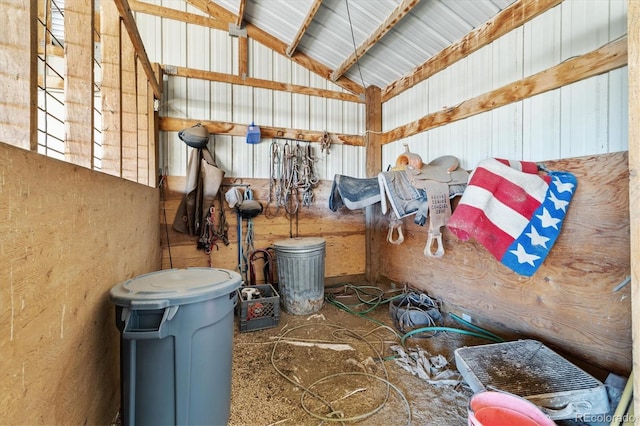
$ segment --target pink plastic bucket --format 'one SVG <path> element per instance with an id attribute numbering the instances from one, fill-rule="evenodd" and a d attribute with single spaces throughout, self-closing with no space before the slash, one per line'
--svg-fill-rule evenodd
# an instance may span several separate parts
<path id="1" fill-rule="evenodd" d="M 472 396 L 469 405 L 469 409 L 468 426 L 552 426 L 556 424 L 541 411 L 537 406 L 523 398 L 508 393 L 493 391 L 482 391 Z"/>

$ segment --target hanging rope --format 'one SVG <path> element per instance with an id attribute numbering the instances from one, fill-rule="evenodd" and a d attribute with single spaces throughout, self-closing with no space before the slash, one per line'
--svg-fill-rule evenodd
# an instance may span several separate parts
<path id="1" fill-rule="evenodd" d="M 282 149 L 275 140 L 272 140 L 270 147 L 270 168 L 269 191 L 267 199 L 267 204 L 265 210 L 265 216 L 269 218 L 277 216 L 282 206 L 284 205 L 282 198 L 282 172 L 283 168 L 282 159 Z M 272 203 L 275 204 L 275 210 L 272 214 L 270 207 Z"/>
<path id="2" fill-rule="evenodd" d="M 319 160 L 313 154 L 310 142 L 305 147 L 298 140 L 293 147 L 293 140 L 286 140 L 281 147 L 274 139 L 270 146 L 270 171 L 269 192 L 265 214 L 268 218 L 275 217 L 282 207 L 290 221 L 290 234 L 292 234 L 293 218 L 298 215 L 300 203 L 308 208 L 315 200 L 313 189 L 319 184 L 319 179 L 314 170 L 314 163 Z"/>

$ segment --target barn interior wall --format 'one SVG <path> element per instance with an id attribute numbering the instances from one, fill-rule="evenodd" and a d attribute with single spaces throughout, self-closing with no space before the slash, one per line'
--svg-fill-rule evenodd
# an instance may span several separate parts
<path id="1" fill-rule="evenodd" d="M 393 164 L 398 155 L 404 151 L 404 144 L 428 161 L 442 155 L 457 155 L 463 168 L 470 169 L 486 157 L 498 157 L 518 160 L 541 161 L 623 151 L 628 150 L 627 97 L 628 87 L 626 66 L 604 74 L 458 121 L 383 146 L 383 167 Z M 527 77 L 575 57 L 597 49 L 626 35 L 626 1 L 616 0 L 594 2 L 567 0 L 557 6 L 383 104 L 383 125 L 385 131 L 435 112 L 456 106 L 464 101 Z"/>
<path id="2" fill-rule="evenodd" d="M 421 289 L 441 298 L 453 311 L 467 315 L 475 321 L 516 338 L 530 336 L 541 340 L 563 352 L 627 375 L 631 368 L 631 323 L 630 290 L 612 291 L 630 275 L 627 150 L 628 146 L 628 99 L 627 66 L 564 87 L 433 129 L 383 146 L 383 168 L 393 164 L 406 145 L 426 161 L 445 155 L 456 155 L 465 169 L 472 170 L 483 158 L 492 157 L 541 162 L 577 174 L 579 188 L 558 242 L 542 269 L 529 279 L 503 268 L 479 243 L 458 241 L 452 233 L 445 232 L 446 255 L 440 259 L 428 259 L 422 254 L 427 230 L 404 218 L 405 243 L 397 247 L 387 243 L 381 248 L 381 268 L 387 279 Z M 567 1 L 383 105 L 384 125 L 388 129 L 495 89 L 618 39 L 626 34 L 626 1 L 608 2 Z M 380 226 L 381 239 L 385 240 L 386 226 Z M 411 112 L 412 117 L 401 114 L 399 110 Z M 616 194 L 614 203 L 606 193 Z"/>
<path id="3" fill-rule="evenodd" d="M 103 424 L 114 417 L 119 407 L 119 333 L 115 325 L 114 306 L 109 299 L 109 289 L 119 282 L 137 275 L 159 269 L 160 262 L 158 206 L 160 201 L 158 190 L 17 148 L 0 142 L 0 217 L 0 261 L 4 266 L 0 270 L 0 348 L 0 402 L 4 424 Z"/>
<path id="4" fill-rule="evenodd" d="M 322 183 L 313 189 L 314 199 L 310 206 L 301 206 L 295 215 L 287 214 L 284 206 L 277 207 L 269 180 L 272 176 L 272 155 L 274 142 L 283 150 L 285 143 L 294 148 L 299 141 L 262 139 L 260 144 L 247 144 L 245 137 L 212 134 L 208 148 L 214 152 L 217 165 L 224 170 L 227 183 L 250 185 L 254 197 L 266 207 L 266 213 L 254 219 L 255 248 L 266 248 L 276 241 L 294 236 L 323 236 L 327 243 L 327 277 L 361 277 L 365 270 L 364 214 L 360 211 L 330 211 L 327 204 L 334 174 L 365 177 L 365 152 L 364 147 L 332 144 L 329 151 L 323 151 L 318 143 L 299 142 L 304 147 L 309 146 L 315 159 L 312 164 L 314 174 Z M 364 134 L 364 104 L 198 79 L 165 75 L 163 96 L 159 112 L 160 116 L 261 125 L 331 133 Z M 238 38 L 232 37 L 227 32 L 137 12 L 136 21 L 150 61 L 162 64 L 238 75 Z M 208 255 L 197 249 L 197 238 L 177 232 L 171 227 L 183 192 L 188 160 L 192 149 L 182 142 L 175 131 L 160 131 L 160 168 L 167 178 L 165 210 L 161 214 L 163 246 L 163 268 L 180 266 L 211 265 L 239 271 L 237 217 L 227 203 L 223 203 L 229 228 L 229 246 L 222 243 Z M 335 91 L 343 91 L 337 86 L 249 38 L 248 45 L 248 77 Z M 185 2 L 158 1 L 151 3 L 191 13 L 201 13 Z M 247 225 L 245 220 L 242 232 L 246 238 Z M 221 191 L 228 191 L 231 187 L 223 186 Z"/>
<path id="5" fill-rule="evenodd" d="M 408 241 L 400 246 L 381 246 L 381 270 L 385 278 L 437 293 L 455 309 L 471 313 L 473 318 L 499 327 L 508 323 L 517 334 L 536 336 L 558 346 L 567 341 L 566 350 L 595 364 L 624 373 L 629 371 L 631 357 L 628 294 L 609 294 L 629 273 L 627 204 L 617 205 L 612 215 L 578 212 L 591 202 L 586 188 L 598 189 L 599 174 L 591 173 L 592 162 L 621 177 L 627 163 L 618 156 L 628 149 L 627 100 L 627 67 L 623 67 L 589 79 L 382 146 L 382 169 L 392 166 L 406 144 L 426 160 L 449 154 L 458 156 L 464 168 L 471 169 L 482 159 L 495 156 L 518 160 L 545 161 L 579 173 L 581 191 L 572 212 L 589 226 L 565 232 L 561 244 L 597 253 L 588 243 L 590 235 L 602 226 L 615 228 L 606 265 L 615 265 L 615 271 L 592 266 L 600 261 L 591 257 L 573 267 L 576 272 L 561 279 L 537 273 L 561 284 L 546 285 L 535 280 L 522 286 L 522 278 L 500 270 L 487 279 L 496 293 L 488 297 L 473 271 L 479 266 L 497 268 L 479 245 L 456 243 L 451 235 L 447 235 L 448 255 L 437 262 L 438 279 L 433 281 L 433 272 L 423 267 L 425 262 L 422 252 L 424 229 L 405 219 Z M 382 105 L 384 131 L 536 73 L 626 35 L 626 0 L 591 2 L 567 0 L 560 5 Z M 343 102 L 220 83 L 168 78 L 161 115 L 269 125 L 363 134 L 364 107 Z M 152 61 L 237 74 L 237 41 L 224 32 L 139 14 L 137 19 Z M 269 151 L 271 139 L 254 146 L 247 145 L 242 137 L 213 135 L 213 144 L 218 162 L 231 177 L 256 185 L 260 199 L 266 201 Z M 297 218 L 303 236 L 317 234 L 328 227 L 314 227 L 314 220 L 344 220 L 320 204 L 328 199 L 331 179 L 335 173 L 365 178 L 364 147 L 337 146 L 317 164 L 320 176 L 325 182 L 317 189 L 315 205 Z M 281 56 L 250 40 L 249 76 L 317 87 L 336 89 L 331 83 L 305 71 Z M 235 245 L 207 258 L 196 251 L 192 240 L 169 234 L 183 254 L 177 256 L 178 262 L 210 262 L 216 266 L 235 267 Z M 184 176 L 188 151 L 174 132 L 160 132 L 169 176 Z M 585 310 L 601 313 L 592 302 L 594 293 L 614 300 L 616 325 L 605 318 L 602 331 L 590 332 L 582 322 Z M 279 220 L 263 219 L 261 240 L 266 244 L 288 233 L 286 216 Z M 573 299 L 576 307 L 568 319 L 563 309 L 551 309 L 539 300 L 558 298 Z M 361 250 L 365 243 L 363 239 L 354 238 L 328 249 L 339 250 L 334 258 Z M 548 267 L 559 270 L 572 263 L 573 250 L 556 250 Z M 498 297 L 504 290 L 530 311 L 507 309 Z M 362 274 L 362 259 L 337 273 L 343 276 Z M 458 269 L 460 262 L 470 269 L 461 280 L 449 272 Z M 175 47 L 184 40 L 205 40 L 204 45 L 189 44 L 188 50 Z M 178 186 L 167 211 L 171 213 L 178 200 L 180 180 L 175 180 Z M 382 220 L 378 238 L 385 240 L 388 221 Z M 534 289 L 539 298 L 532 301 L 523 289 Z M 355 212 L 344 212 L 350 219 L 364 217 Z M 586 276 L 594 283 L 595 289 L 582 283 Z M 165 246 L 163 266 L 167 265 L 167 251 Z M 604 341 L 599 340 L 601 332 L 607 334 Z M 587 350 L 592 344 L 599 350 Z M 627 188 L 615 187 L 616 192 Z"/>
<path id="6" fill-rule="evenodd" d="M 381 250 L 381 271 L 391 281 L 399 285 L 407 284 L 442 300 L 447 310 L 455 313 L 508 338 L 537 338 L 560 352 L 627 376 L 632 366 L 631 315 L 631 288 L 627 280 L 630 274 L 629 233 L 628 160 L 625 152 L 544 162 L 552 170 L 569 171 L 576 176 L 578 184 L 562 226 L 560 235 L 545 261 L 532 277 L 519 275 L 499 262 L 480 244 L 473 240 L 461 241 L 443 227 L 445 254 L 440 259 L 423 255 L 428 229 L 414 224 L 412 217 L 403 219 L 405 242 L 398 246 L 384 241 Z"/>

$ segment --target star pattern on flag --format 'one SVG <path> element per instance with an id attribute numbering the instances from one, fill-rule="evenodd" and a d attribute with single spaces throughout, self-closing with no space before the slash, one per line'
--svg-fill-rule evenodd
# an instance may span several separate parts
<path id="1" fill-rule="evenodd" d="M 550 239 L 550 238 L 540 235 L 537 230 L 533 225 L 531 228 L 531 232 L 526 233 L 525 236 L 526 235 L 530 238 L 532 247 L 533 246 L 541 246 L 545 248 L 547 248 L 546 242 L 547 243 Z"/>
<path id="2" fill-rule="evenodd" d="M 558 193 L 568 192 L 572 193 L 573 192 L 574 184 L 570 182 L 562 182 L 558 177 L 554 177 L 553 181 L 555 184 Z"/>
<path id="3" fill-rule="evenodd" d="M 558 228 L 557 224 L 561 222 L 561 219 L 553 217 L 546 208 L 543 208 L 542 214 L 540 215 L 535 216 L 540 219 L 541 223 L 544 228 L 553 227 L 554 229 L 558 229 Z"/>
<path id="4" fill-rule="evenodd" d="M 516 256 L 520 264 L 527 263 L 531 265 L 531 266 L 535 266 L 534 262 L 541 257 L 534 254 L 527 253 L 523 246 L 518 242 L 516 250 L 509 251 Z"/>
<path id="5" fill-rule="evenodd" d="M 569 202 L 569 201 L 558 199 L 554 193 L 550 191 L 549 198 L 550 200 L 553 204 L 556 210 L 559 210 L 566 211 L 566 207 L 568 206 Z"/>

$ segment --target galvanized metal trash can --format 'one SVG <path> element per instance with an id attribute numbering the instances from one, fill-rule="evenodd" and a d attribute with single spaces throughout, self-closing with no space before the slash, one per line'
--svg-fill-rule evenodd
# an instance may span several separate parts
<path id="1" fill-rule="evenodd" d="M 324 282 L 326 243 L 323 238 L 315 237 L 298 237 L 279 241 L 274 243 L 278 272 L 278 282 L 282 307 L 288 313 L 296 315 L 307 315 L 318 311 L 322 308 L 324 299 Z"/>
<path id="2" fill-rule="evenodd" d="M 145 274 L 118 284 L 111 289 L 110 298 L 116 306 L 116 326 L 121 331 L 120 345 L 121 407 L 123 425 L 181 425 L 192 424 L 227 425 L 230 412 L 232 355 L 234 308 L 237 302 L 236 291 L 241 285 L 241 277 L 237 272 L 212 268 L 187 268 L 166 270 Z"/>

